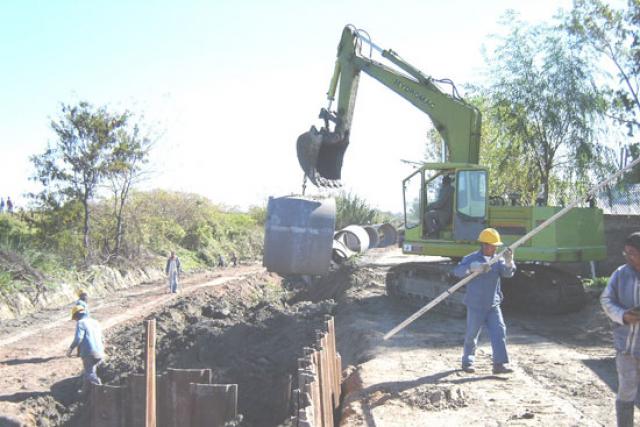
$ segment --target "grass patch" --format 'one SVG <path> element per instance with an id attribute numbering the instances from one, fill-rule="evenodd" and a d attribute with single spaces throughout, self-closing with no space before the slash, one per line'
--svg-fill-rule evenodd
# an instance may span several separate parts
<path id="1" fill-rule="evenodd" d="M 609 278 L 608 276 L 605 276 L 601 277 L 597 277 L 594 279 L 583 279 L 583 284 L 587 290 L 588 289 L 601 290 L 605 288 L 607 286 Z"/>

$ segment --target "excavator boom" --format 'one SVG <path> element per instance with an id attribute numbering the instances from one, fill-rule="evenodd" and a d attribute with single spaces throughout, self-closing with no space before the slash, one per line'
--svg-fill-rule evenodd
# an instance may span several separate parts
<path id="1" fill-rule="evenodd" d="M 464 101 L 458 94 L 450 80 L 438 82 L 451 84 L 452 94 L 445 93 L 437 86 L 436 81 L 402 59 L 393 50 L 382 50 L 366 37 L 366 33 L 351 26 L 345 26 L 339 45 L 333 74 L 327 95 L 330 105 L 334 102 L 337 94 L 337 111 L 330 111 L 330 108 L 321 110 L 320 117 L 325 123 L 319 130 L 314 126 L 308 131 L 299 136 L 297 143 L 297 151 L 299 162 L 305 174 L 314 185 L 325 187 L 336 187 L 341 185 L 341 173 L 344 155 L 348 145 L 360 73 L 366 73 L 408 101 L 417 108 L 427 114 L 442 137 L 448 149 L 448 162 L 478 164 L 481 118 L 478 109 Z M 398 69 L 388 66 L 362 55 L 363 43 L 380 52 L 382 56 Z"/>

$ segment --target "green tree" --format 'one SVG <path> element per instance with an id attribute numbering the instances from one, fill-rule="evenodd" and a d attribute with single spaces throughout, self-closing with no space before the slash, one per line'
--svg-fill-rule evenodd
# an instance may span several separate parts
<path id="1" fill-rule="evenodd" d="M 365 200 L 354 194 L 350 193 L 343 193 L 336 198 L 336 229 L 340 229 L 353 224 L 363 225 L 376 223 L 379 219 L 379 214 L 377 210 L 369 205 Z"/>
<path id="2" fill-rule="evenodd" d="M 122 127 L 116 130 L 116 143 L 110 156 L 106 171 L 113 197 L 113 214 L 115 219 L 114 242 L 113 256 L 117 258 L 121 253 L 122 244 L 124 233 L 124 209 L 129 197 L 130 191 L 134 185 L 144 177 L 144 166 L 148 161 L 148 156 L 152 146 L 152 140 L 147 136 L 142 135 L 139 125 L 135 124 L 129 129 Z"/>
<path id="3" fill-rule="evenodd" d="M 35 155 L 30 158 L 35 168 L 35 172 L 32 178 L 43 185 L 42 193 L 33 196 L 38 200 L 51 206 L 58 207 L 68 201 L 79 201 L 83 207 L 83 245 L 86 257 L 91 257 L 92 251 L 90 238 L 91 224 L 91 202 L 108 170 L 114 148 L 117 142 L 117 132 L 126 125 L 129 112 L 111 114 L 105 107 L 97 108 L 86 102 L 81 102 L 77 105 L 62 105 L 62 112 L 59 118 L 51 122 L 51 127 L 58 139 L 53 146 L 49 146 L 43 154 Z"/>
<path id="4" fill-rule="evenodd" d="M 486 119 L 492 121 L 499 136 L 504 164 L 520 169 L 522 164 L 535 166 L 535 171 L 527 170 L 527 181 L 540 184 L 543 201 L 547 203 L 551 185 L 556 179 L 573 182 L 582 182 L 591 180 L 593 171 L 603 170 L 604 147 L 596 141 L 594 130 L 606 106 L 593 78 L 595 70 L 566 33 L 554 27 L 542 26 L 530 26 L 512 14 L 507 14 L 506 25 L 510 26 L 508 35 L 498 38 L 498 44 L 487 58 L 488 81 L 481 93 L 488 103 Z"/>
<path id="5" fill-rule="evenodd" d="M 640 128 L 640 99 L 639 95 L 640 87 L 640 2 L 636 0 L 628 0 L 626 9 L 617 9 L 599 0 L 574 0 L 572 10 L 565 22 L 565 26 L 571 35 L 577 36 L 579 42 L 596 55 L 596 59 L 605 58 L 616 74 L 617 79 L 608 81 L 610 98 L 613 118 L 627 126 L 630 134 L 636 129 Z"/>

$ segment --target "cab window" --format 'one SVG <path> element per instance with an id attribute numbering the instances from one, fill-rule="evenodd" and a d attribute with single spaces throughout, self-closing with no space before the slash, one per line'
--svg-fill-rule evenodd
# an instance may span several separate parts
<path id="1" fill-rule="evenodd" d="M 422 180 L 422 174 L 418 172 L 405 180 L 403 183 L 404 189 L 405 226 L 407 229 L 416 227 L 416 226 L 420 225 L 420 207 L 421 200 L 420 200 Z"/>
<path id="2" fill-rule="evenodd" d="M 457 189 L 456 206 L 457 212 L 470 217 L 477 218 L 483 218 L 486 213 L 486 199 L 487 177 L 486 171 L 480 170 L 467 170 L 457 172 Z"/>

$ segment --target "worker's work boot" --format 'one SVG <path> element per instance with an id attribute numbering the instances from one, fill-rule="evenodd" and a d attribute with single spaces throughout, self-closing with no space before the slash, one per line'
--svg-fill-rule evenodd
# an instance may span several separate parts
<path id="1" fill-rule="evenodd" d="M 634 402 L 627 402 L 616 400 L 617 427 L 633 427 L 634 415 Z"/>
<path id="2" fill-rule="evenodd" d="M 467 365 L 463 364 L 462 366 L 462 370 L 467 373 L 475 373 L 476 371 L 473 365 Z"/>
<path id="3" fill-rule="evenodd" d="M 514 372 L 512 368 L 507 367 L 503 364 L 494 364 L 493 367 L 493 374 L 510 374 Z"/>

